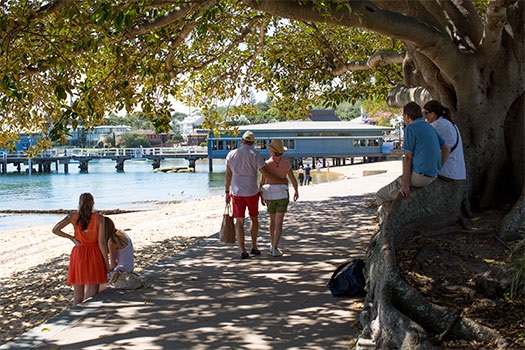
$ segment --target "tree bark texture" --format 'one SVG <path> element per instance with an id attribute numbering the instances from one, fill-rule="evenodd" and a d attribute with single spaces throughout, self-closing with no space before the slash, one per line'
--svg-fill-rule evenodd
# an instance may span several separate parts
<path id="1" fill-rule="evenodd" d="M 439 180 L 424 188 L 412 190 L 409 200 L 399 197 L 393 202 L 392 211 L 383 222 L 380 230 L 372 239 L 368 247 L 366 271 L 367 281 L 367 294 L 363 311 L 360 318 L 363 326 L 363 330 L 356 349 L 365 349 L 372 342 L 377 349 L 430 349 L 441 342 L 451 337 L 488 342 L 503 340 L 498 332 L 485 327 L 452 311 L 437 305 L 433 304 L 407 283 L 400 274 L 396 258 L 396 248 L 410 243 L 410 239 L 415 235 L 423 235 L 431 229 L 453 224 L 461 219 L 462 203 L 465 199 L 466 183 L 459 181 L 444 181 Z"/>

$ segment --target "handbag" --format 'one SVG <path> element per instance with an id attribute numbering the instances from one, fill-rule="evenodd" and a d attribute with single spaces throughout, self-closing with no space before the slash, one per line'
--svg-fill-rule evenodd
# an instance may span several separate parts
<path id="1" fill-rule="evenodd" d="M 136 289 L 147 286 L 142 280 L 136 273 L 132 272 L 125 272 L 115 271 L 111 277 L 110 286 L 117 289 Z"/>
<path id="2" fill-rule="evenodd" d="M 224 210 L 223 218 L 220 231 L 220 241 L 226 243 L 235 243 L 236 241 L 235 228 L 233 218 L 231 214 L 230 215 L 231 209 L 230 203 L 227 203 L 225 207 L 225 212 Z"/>

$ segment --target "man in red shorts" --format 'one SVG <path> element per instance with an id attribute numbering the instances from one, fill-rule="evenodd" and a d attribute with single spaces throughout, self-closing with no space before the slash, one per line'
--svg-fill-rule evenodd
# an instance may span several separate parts
<path id="1" fill-rule="evenodd" d="M 241 259 L 246 259 L 250 257 L 245 248 L 245 235 L 244 228 L 246 207 L 248 210 L 250 218 L 251 249 L 250 253 L 254 255 L 260 255 L 261 253 L 257 246 L 257 240 L 259 227 L 258 214 L 259 191 L 258 180 L 258 171 L 271 179 L 280 180 L 267 170 L 264 158 L 256 151 L 252 147 L 255 142 L 255 137 L 252 131 L 247 131 L 242 135 L 241 146 L 237 149 L 233 150 L 229 152 L 226 158 L 226 170 L 225 183 L 226 203 L 232 202 L 235 225 L 236 236 L 241 253 Z"/>

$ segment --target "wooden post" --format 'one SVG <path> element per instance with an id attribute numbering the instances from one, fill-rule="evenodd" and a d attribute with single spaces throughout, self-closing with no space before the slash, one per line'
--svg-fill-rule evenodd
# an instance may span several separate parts
<path id="1" fill-rule="evenodd" d="M 117 165 L 115 167 L 117 171 L 122 172 L 124 171 L 124 164 L 125 158 L 117 158 Z"/>
<path id="2" fill-rule="evenodd" d="M 152 165 L 153 169 L 157 169 L 160 168 L 161 162 L 161 158 L 153 158 L 152 161 L 153 159 Z"/>
<path id="3" fill-rule="evenodd" d="M 85 160 L 79 160 L 79 166 L 80 172 L 88 172 L 88 165 L 89 159 Z"/>
<path id="4" fill-rule="evenodd" d="M 195 170 L 196 163 L 196 159 L 193 157 L 188 157 L 187 159 L 189 162 L 189 166 L 190 168 L 194 168 Z"/>

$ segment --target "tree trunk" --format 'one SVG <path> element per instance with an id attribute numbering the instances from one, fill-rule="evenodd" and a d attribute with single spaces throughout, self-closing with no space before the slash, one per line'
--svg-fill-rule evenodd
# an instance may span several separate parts
<path id="1" fill-rule="evenodd" d="M 514 205 L 511 211 L 504 217 L 500 230 L 500 235 L 503 239 L 510 240 L 521 237 L 519 233 L 523 234 L 525 231 L 525 139 L 525 96 L 523 93 L 512 106 L 505 122 L 505 135 L 506 147 L 509 153 L 510 163 L 506 171 L 516 181 L 505 181 L 506 186 L 505 189 L 507 192 L 515 195 L 521 193 L 521 195 Z"/>
<path id="2" fill-rule="evenodd" d="M 396 248 L 408 243 L 413 234 L 423 235 L 430 229 L 453 224 L 461 219 L 462 202 L 465 198 L 466 182 L 457 181 L 447 182 L 439 180 L 428 186 L 420 189 L 413 189 L 409 200 L 399 197 L 393 202 L 392 213 L 386 217 L 381 226 L 381 230 L 372 238 L 367 251 L 368 258 L 366 268 L 368 295 L 360 318 L 364 328 L 357 345 L 356 349 L 366 349 L 372 342 L 376 348 L 387 349 L 430 349 L 436 344 L 453 337 L 484 342 L 495 342 L 503 339 L 497 331 L 487 328 L 442 307 L 432 304 L 416 290 L 405 282 L 399 272 L 396 257 Z"/>

